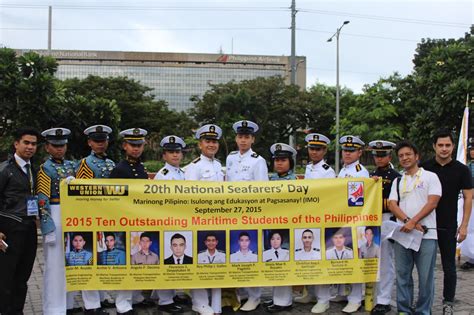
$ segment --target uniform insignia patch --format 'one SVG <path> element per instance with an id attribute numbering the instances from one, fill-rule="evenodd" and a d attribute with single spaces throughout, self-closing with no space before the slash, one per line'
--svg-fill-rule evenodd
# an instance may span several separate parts
<path id="1" fill-rule="evenodd" d="M 192 163 L 196 163 L 200 161 L 202 159 L 199 157 L 197 158 L 196 159 L 192 161 Z"/>
<path id="2" fill-rule="evenodd" d="M 322 167 L 326 170 L 327 170 L 331 167 L 327 164 L 323 164 Z"/>
<path id="3" fill-rule="evenodd" d="M 162 174 L 165 175 L 167 175 L 169 171 L 169 170 L 165 168 L 165 169 L 162 170 Z"/>

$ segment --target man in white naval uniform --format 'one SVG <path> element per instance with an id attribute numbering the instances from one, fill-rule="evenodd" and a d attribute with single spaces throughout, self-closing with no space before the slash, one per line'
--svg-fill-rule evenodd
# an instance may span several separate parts
<path id="1" fill-rule="evenodd" d="M 345 245 L 346 238 L 342 229 L 339 229 L 331 238 L 334 245 L 326 250 L 326 260 L 332 260 L 353 259 L 354 257 L 353 250 Z"/>
<path id="2" fill-rule="evenodd" d="M 154 178 L 156 180 L 185 180 L 184 171 L 179 167 L 183 157 L 182 149 L 186 148 L 186 145 L 182 138 L 174 135 L 170 135 L 165 137 L 161 140 L 160 145 L 162 147 L 163 151 L 162 157 L 165 162 L 164 167 L 159 170 L 156 174 Z"/>
<path id="3" fill-rule="evenodd" d="M 226 163 L 226 181 L 268 181 L 268 170 L 266 162 L 262 157 L 253 151 L 251 147 L 255 140 L 255 134 L 259 128 L 256 123 L 244 120 L 233 124 L 233 128 L 236 133 L 235 141 L 238 147 L 238 151 L 233 151 L 227 156 Z"/>
<path id="4" fill-rule="evenodd" d="M 314 240 L 314 234 L 312 230 L 307 229 L 302 232 L 301 239 L 303 244 L 303 248 L 296 249 L 295 254 L 295 261 L 321 260 L 321 254 L 320 249 L 313 246 Z"/>
<path id="5" fill-rule="evenodd" d="M 365 143 L 356 136 L 348 135 L 340 138 L 339 143 L 342 149 L 342 159 L 344 164 L 338 176 L 340 178 L 346 178 L 369 177 L 368 171 L 359 163 L 359 159 L 362 154 L 362 150 Z M 362 284 L 351 284 L 352 289 L 350 294 L 348 296 L 348 303 L 342 311 L 346 313 L 354 313 L 360 308 L 362 299 Z M 324 313 L 329 307 L 329 300 L 331 299 L 330 286 L 320 286 L 317 294 L 318 302 L 313 308 L 312 313 Z M 354 256 L 352 250 L 346 250 L 344 255 L 344 259 L 348 259 L 350 255 Z M 336 257 L 336 251 L 332 250 L 332 253 L 328 253 L 327 259 L 334 256 L 332 259 L 343 259 Z M 343 290 L 344 286 L 339 286 L 339 294 Z"/>
<path id="6" fill-rule="evenodd" d="M 331 141 L 327 137 L 321 134 L 315 133 L 311 133 L 306 136 L 305 140 L 307 143 L 308 150 L 308 154 L 310 161 L 306 167 L 304 179 L 334 178 L 336 177 L 334 170 L 325 162 L 324 158 L 327 152 L 327 147 Z"/>
<path id="7" fill-rule="evenodd" d="M 184 173 L 180 168 L 180 164 L 182 160 L 183 156 L 182 150 L 186 147 L 186 145 L 182 138 L 174 135 L 165 136 L 161 141 L 160 145 L 163 151 L 162 153 L 162 157 L 165 162 L 164 167 L 159 170 L 155 175 L 154 180 L 184 180 Z M 153 290 L 151 297 L 154 299 L 158 298 L 158 308 L 164 312 L 173 313 L 179 313 L 183 311 L 182 307 L 174 302 L 173 298 L 175 295 L 175 290 Z"/>
<path id="8" fill-rule="evenodd" d="M 237 151 L 232 151 L 228 156 L 226 160 L 226 181 L 268 181 L 268 168 L 265 160 L 259 155 L 252 150 L 252 146 L 255 141 L 255 135 L 259 128 L 257 124 L 251 121 L 243 120 L 233 124 L 233 128 L 236 133 L 235 139 L 238 149 Z M 249 297 L 247 301 L 239 310 L 248 312 L 254 310 L 260 305 L 261 287 L 253 287 L 244 289 L 247 290 Z"/>
<path id="9" fill-rule="evenodd" d="M 250 263 L 257 262 L 258 260 L 258 256 L 250 250 L 250 245 L 251 241 L 250 236 L 248 232 L 242 231 L 239 235 L 238 241 L 239 245 L 239 250 L 236 252 L 231 254 L 230 257 L 230 262 L 233 263 Z"/>
<path id="10" fill-rule="evenodd" d="M 224 181 L 224 176 L 221 168 L 221 164 L 215 157 L 219 149 L 219 140 L 222 134 L 222 130 L 219 126 L 212 124 L 207 124 L 197 129 L 195 136 L 199 140 L 198 144 L 201 151 L 201 155 L 187 166 L 185 172 L 185 180 L 204 181 Z M 192 310 L 202 314 L 208 315 L 216 313 L 222 313 L 221 306 L 221 289 L 217 288 L 211 290 L 212 294 L 211 301 L 211 308 L 209 305 L 209 300 L 208 291 L 205 289 L 195 289 L 191 290 L 193 303 Z"/>
<path id="11" fill-rule="evenodd" d="M 219 251 L 217 248 L 219 241 L 216 233 L 212 232 L 207 232 L 204 242 L 206 246 L 206 250 L 202 251 L 198 253 L 198 264 L 222 264 L 226 262 L 226 257 L 225 252 Z"/>

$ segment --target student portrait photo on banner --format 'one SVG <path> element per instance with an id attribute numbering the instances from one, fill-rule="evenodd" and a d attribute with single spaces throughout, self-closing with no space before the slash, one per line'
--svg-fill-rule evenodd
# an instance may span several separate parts
<path id="1" fill-rule="evenodd" d="M 252 263 L 258 261 L 258 230 L 230 230 L 230 253 L 231 251 L 230 260 L 231 263 Z"/>
<path id="2" fill-rule="evenodd" d="M 226 263 L 226 230 L 206 230 L 204 231 L 197 231 L 197 250 L 198 264 L 222 264 Z"/>
<path id="3" fill-rule="evenodd" d="M 97 232 L 97 257 L 98 265 L 126 265 L 126 232 L 110 232 Z"/>
<path id="4" fill-rule="evenodd" d="M 302 229 L 294 229 L 294 241 L 295 257 L 295 261 L 321 260 L 321 247 L 322 249 L 321 240 L 321 230 L 318 228 L 304 228 Z"/>
<path id="5" fill-rule="evenodd" d="M 64 232 L 65 250 L 65 256 L 66 266 L 76 266 L 93 265 L 94 261 L 93 256 L 93 232 Z"/>
<path id="6" fill-rule="evenodd" d="M 262 258 L 264 262 L 280 261 L 289 261 L 290 259 L 289 251 L 290 245 L 289 234 L 289 229 L 267 229 L 263 231 L 263 239 L 264 249 L 262 254 Z"/>
<path id="7" fill-rule="evenodd" d="M 160 232 L 156 231 L 140 231 L 136 232 L 130 232 L 130 247 L 131 265 L 152 265 L 159 264 L 160 252 Z"/>
<path id="8" fill-rule="evenodd" d="M 352 232 L 350 227 L 337 227 L 335 228 L 326 228 L 325 231 L 326 258 L 327 260 L 331 260 L 354 259 L 354 254 L 353 247 Z"/>
<path id="9" fill-rule="evenodd" d="M 165 265 L 174 264 L 193 264 L 193 231 L 164 231 L 164 252 L 163 250 L 164 263 Z"/>
<path id="10" fill-rule="evenodd" d="M 380 228 L 376 226 L 363 226 L 361 227 L 357 227 L 357 232 L 358 248 L 359 258 L 365 259 L 374 258 L 380 258 L 380 250 L 381 252 L 380 246 L 381 242 L 380 233 Z"/>

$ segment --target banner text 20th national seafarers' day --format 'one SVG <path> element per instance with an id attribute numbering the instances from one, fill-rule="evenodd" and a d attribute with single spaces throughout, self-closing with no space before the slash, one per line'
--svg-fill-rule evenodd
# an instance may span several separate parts
<path id="1" fill-rule="evenodd" d="M 187 181 L 107 180 L 74 180 L 68 185 L 61 183 L 61 206 L 63 225 L 67 284 L 68 290 L 121 289 L 219 288 L 235 287 L 376 282 L 378 275 L 378 259 L 380 255 L 381 193 L 381 182 L 377 183 L 370 179 L 342 179 L 239 183 L 211 183 Z M 373 247 L 367 252 L 367 228 L 373 231 Z"/>

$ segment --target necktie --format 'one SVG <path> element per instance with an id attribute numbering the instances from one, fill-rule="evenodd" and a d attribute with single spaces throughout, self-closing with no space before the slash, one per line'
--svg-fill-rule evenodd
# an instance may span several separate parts
<path id="1" fill-rule="evenodd" d="M 26 174 L 28 178 L 30 185 L 30 189 L 33 195 L 34 184 L 32 175 L 31 170 L 31 164 L 27 163 L 26 165 L 25 163 Z"/>
<path id="2" fill-rule="evenodd" d="M 275 250 L 275 255 L 278 259 L 279 257 L 279 255 L 277 250 Z"/>
<path id="3" fill-rule="evenodd" d="M 182 259 L 178 258 L 177 259 L 177 264 L 180 264 L 180 260 Z"/>

